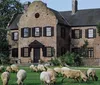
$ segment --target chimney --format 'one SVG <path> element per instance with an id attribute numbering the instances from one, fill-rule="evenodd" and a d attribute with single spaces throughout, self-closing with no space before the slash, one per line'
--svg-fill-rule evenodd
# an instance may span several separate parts
<path id="1" fill-rule="evenodd" d="M 31 3 L 32 2 L 27 1 L 25 2 L 24 3 L 24 12 L 26 12 L 28 8 Z"/>
<path id="2" fill-rule="evenodd" d="M 76 0 L 72 0 L 72 14 L 75 14 L 77 12 L 78 8 L 78 1 Z"/>

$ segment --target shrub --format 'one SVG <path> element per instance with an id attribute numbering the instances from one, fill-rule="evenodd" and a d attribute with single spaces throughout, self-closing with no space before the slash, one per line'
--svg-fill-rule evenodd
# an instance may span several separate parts
<path id="1" fill-rule="evenodd" d="M 55 66 L 59 66 L 60 64 L 60 62 L 58 58 L 56 57 L 52 58 L 51 58 L 50 62 Z"/>

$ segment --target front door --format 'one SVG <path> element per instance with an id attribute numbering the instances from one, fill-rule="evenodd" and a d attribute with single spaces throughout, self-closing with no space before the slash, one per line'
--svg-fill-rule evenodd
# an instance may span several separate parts
<path id="1" fill-rule="evenodd" d="M 38 61 L 40 58 L 40 48 L 34 48 L 34 63 L 38 63 Z"/>

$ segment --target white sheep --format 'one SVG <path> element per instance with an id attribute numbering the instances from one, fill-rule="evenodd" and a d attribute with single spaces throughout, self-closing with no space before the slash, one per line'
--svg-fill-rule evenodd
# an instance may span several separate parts
<path id="1" fill-rule="evenodd" d="M 14 72 L 18 72 L 18 66 L 16 64 L 12 64 L 11 67 L 12 71 Z"/>
<path id="2" fill-rule="evenodd" d="M 11 72 L 12 70 L 10 66 L 7 66 L 6 69 L 6 71 Z"/>
<path id="3" fill-rule="evenodd" d="M 30 65 L 30 67 L 29 67 L 32 72 L 32 68 L 33 70 L 34 65 Z"/>
<path id="4" fill-rule="evenodd" d="M 94 68 L 89 68 L 87 71 L 87 75 L 89 80 L 90 78 L 91 77 L 94 82 L 94 80 L 97 81 L 98 79 L 98 78 L 96 74 L 96 72 Z"/>
<path id="5" fill-rule="evenodd" d="M 3 85 L 8 85 L 9 79 L 10 79 L 10 75 L 9 72 L 3 72 L 1 75 L 1 79 L 3 83 Z"/>
<path id="6" fill-rule="evenodd" d="M 23 85 L 23 81 L 26 79 L 27 75 L 26 71 L 22 69 L 20 69 L 17 73 L 17 84 L 19 85 Z"/>
<path id="7" fill-rule="evenodd" d="M 63 76 L 63 72 L 67 70 L 70 70 L 70 68 L 66 67 L 62 67 L 61 69 L 61 73 Z"/>
<path id="8" fill-rule="evenodd" d="M 43 71 L 42 73 L 41 71 L 40 78 L 41 84 L 43 81 L 45 85 L 46 84 L 50 85 L 51 81 L 50 73 L 49 72 Z"/>
<path id="9" fill-rule="evenodd" d="M 39 72 L 40 71 L 46 71 L 46 67 L 43 65 L 42 64 L 38 64 L 37 68 Z"/>
<path id="10" fill-rule="evenodd" d="M 69 69 L 71 70 L 66 70 L 63 72 L 64 78 L 63 77 L 62 82 L 67 76 L 67 78 L 71 78 L 78 81 L 79 83 L 80 78 L 84 81 L 85 81 L 86 83 L 87 79 L 86 75 L 79 70 L 75 70 Z"/>

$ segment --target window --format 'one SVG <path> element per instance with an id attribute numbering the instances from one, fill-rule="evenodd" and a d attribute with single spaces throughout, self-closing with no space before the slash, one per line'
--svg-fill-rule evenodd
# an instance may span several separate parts
<path id="1" fill-rule="evenodd" d="M 88 48 L 88 57 L 94 57 L 94 55 L 93 48 Z"/>
<path id="2" fill-rule="evenodd" d="M 42 28 L 40 27 L 35 27 L 33 28 L 32 29 L 32 36 L 37 37 L 42 36 Z"/>
<path id="3" fill-rule="evenodd" d="M 65 38 L 66 34 L 66 30 L 63 26 L 61 29 L 61 37 L 64 38 Z"/>
<path id="4" fill-rule="evenodd" d="M 77 39 L 82 38 L 82 30 L 77 29 L 73 29 L 75 30 L 72 30 L 72 38 Z"/>
<path id="5" fill-rule="evenodd" d="M 44 28 L 44 36 L 45 36 L 49 37 L 54 35 L 54 31 L 53 27 L 49 26 L 45 27 Z"/>
<path id="6" fill-rule="evenodd" d="M 13 32 L 12 35 L 12 40 L 13 40 L 17 41 L 18 39 L 18 32 Z"/>
<path id="7" fill-rule="evenodd" d="M 80 48 L 76 47 L 77 48 L 72 48 L 72 52 L 79 53 L 80 53 Z"/>
<path id="8" fill-rule="evenodd" d="M 12 57 L 18 57 L 18 48 L 13 48 L 12 51 Z"/>
<path id="9" fill-rule="evenodd" d="M 88 38 L 95 38 L 96 36 L 96 29 L 90 28 L 88 29 L 86 29 L 85 32 L 85 37 Z"/>
<path id="10" fill-rule="evenodd" d="M 23 47 L 25 48 L 21 48 L 21 56 L 24 57 L 30 57 L 29 48 L 27 47 Z"/>
<path id="11" fill-rule="evenodd" d="M 26 38 L 31 36 L 31 29 L 27 27 L 23 28 L 21 30 L 21 37 L 22 37 Z"/>
<path id="12" fill-rule="evenodd" d="M 43 54 L 44 57 L 48 56 L 46 57 L 52 57 L 54 54 L 54 48 L 52 47 L 44 47 Z"/>

